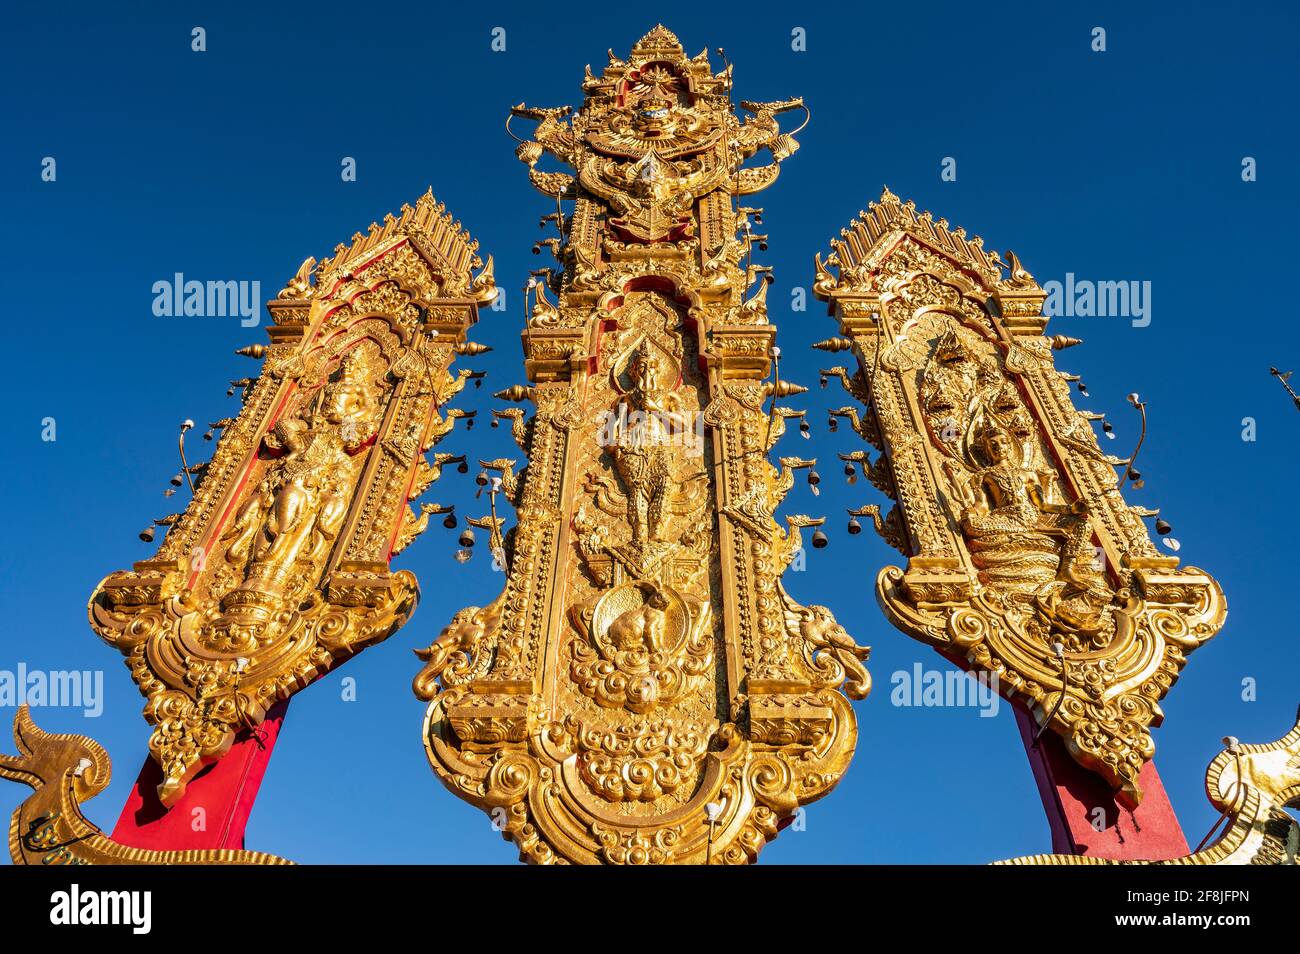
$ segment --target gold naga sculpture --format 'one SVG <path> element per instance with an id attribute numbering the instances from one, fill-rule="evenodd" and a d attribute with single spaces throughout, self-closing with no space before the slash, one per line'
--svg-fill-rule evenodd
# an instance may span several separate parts
<path id="1" fill-rule="evenodd" d="M 1287 813 L 1286 808 L 1300 808 L 1300 710 L 1296 725 L 1280 739 L 1268 744 L 1243 744 L 1230 737 L 1225 739 L 1225 749 L 1214 757 L 1207 769 L 1205 785 L 1210 803 L 1220 810 L 1220 816 L 1206 837 L 1206 841 L 1223 825 L 1223 831 L 1211 844 L 1182 857 L 1159 861 L 1125 861 L 1074 854 L 1040 854 L 997 862 L 1006 865 L 1115 865 L 1119 864 L 1190 865 L 1300 865 L 1300 822 Z"/>
<path id="2" fill-rule="evenodd" d="M 86 736 L 48 733 L 36 726 L 26 705 L 22 705 L 15 716 L 13 731 L 18 752 L 17 756 L 0 755 L 0 778 L 29 785 L 35 792 L 17 807 L 9 825 L 9 848 L 15 865 L 188 865 L 233 864 L 245 865 L 290 864 L 285 860 L 263 852 L 228 849 L 161 851 L 126 846 L 103 834 L 81 811 L 81 804 L 102 792 L 109 784 L 112 766 L 104 747 Z"/>
<path id="3" fill-rule="evenodd" d="M 442 456 L 432 464 L 424 455 L 465 413 L 446 404 L 463 387 L 469 370 L 448 371 L 457 354 L 486 350 L 465 340 L 480 305 L 495 297 L 491 258 L 478 276 L 477 244 L 428 192 L 319 264 L 309 258 L 269 307 L 269 343 L 240 350 L 264 361 L 260 376 L 243 381 L 243 409 L 225 427 L 210 461 L 196 468 L 202 474 L 185 512 L 162 521 L 169 529 L 155 556 L 103 579 L 89 601 L 89 619 L 95 632 L 122 652 L 146 700 L 145 717 L 154 727 L 148 748 L 162 770 L 161 802 L 172 806 L 197 770 L 226 753 L 240 729 L 259 725 L 268 710 L 356 652 L 391 635 L 413 612 L 419 593 L 413 573 L 390 570 L 389 560 L 423 530 L 438 505 L 424 505 L 418 515 L 409 505 L 439 476 Z"/>
<path id="4" fill-rule="evenodd" d="M 836 409 L 882 456 L 865 467 L 873 484 L 896 502 L 886 517 L 868 505 L 879 533 L 908 559 L 906 568 L 886 567 L 877 578 L 877 598 L 896 627 L 976 670 L 996 674 L 1001 692 L 1025 705 L 1040 725 L 1060 734 L 1074 760 L 1103 776 L 1130 806 L 1140 801 L 1139 771 L 1155 752 L 1150 730 L 1162 721 L 1161 700 L 1177 678 L 1190 652 L 1218 633 L 1226 614 L 1224 596 L 1213 577 L 1155 550 L 1143 520 L 1156 512 L 1128 505 L 1119 491 L 1132 463 L 1101 452 L 1090 421 L 1101 416 L 1075 409 L 1065 375 L 1055 367 L 1052 351 L 1080 343 L 1069 337 L 1045 335 L 1044 292 L 1010 251 L 1007 265 L 975 239 L 886 191 L 833 244 L 826 264 L 817 255 L 814 293 L 828 303 L 842 335 L 816 345 L 826 351 L 851 351 L 859 368 L 828 367 L 822 378 L 836 377 L 859 405 Z"/>
<path id="5" fill-rule="evenodd" d="M 522 341 L 530 385 L 514 385 L 497 397 L 536 404 L 531 420 L 516 406 L 500 412 L 529 461 L 520 472 L 512 459 L 485 462 L 519 519 L 507 535 L 488 517 L 507 580 L 498 599 L 460 611 L 428 650 L 414 692 L 429 703 L 424 728 L 427 753 L 438 777 L 456 795 L 486 810 L 527 861 L 626 864 L 749 862 L 799 807 L 829 792 L 846 769 L 857 739 L 854 713 L 842 694 L 864 699 L 869 689 L 865 649 L 856 645 L 824 607 L 799 605 L 782 587 L 782 572 L 801 551 L 801 529 L 823 521 L 792 515 L 781 530 L 771 516 L 808 460 L 783 457 L 778 471 L 766 455 L 786 427 L 776 400 L 806 390 L 773 374 L 775 330 L 765 315 L 766 270 L 751 263 L 760 211 L 734 202 L 771 184 L 798 144 L 776 119 L 803 102 L 743 103 L 744 121 L 731 108 L 731 68 L 715 75 L 705 52 L 689 59 L 673 34 L 659 25 L 597 76 L 587 69 L 582 109 L 514 107 L 511 117 L 536 120 L 536 131 L 516 149 L 535 187 L 555 199 L 558 237 L 546 241 L 563 268 L 535 273 Z M 537 169 L 546 152 L 569 166 L 573 173 Z M 747 169 L 741 163 L 762 150 L 772 161 Z"/>

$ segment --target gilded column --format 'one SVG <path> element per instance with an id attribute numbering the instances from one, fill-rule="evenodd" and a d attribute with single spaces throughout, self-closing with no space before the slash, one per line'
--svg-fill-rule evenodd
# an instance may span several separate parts
<path id="1" fill-rule="evenodd" d="M 774 468 L 766 454 L 785 429 L 777 399 L 803 390 L 773 374 L 775 330 L 765 315 L 766 270 L 751 260 L 759 211 L 736 201 L 771 184 L 798 144 L 777 117 L 803 111 L 802 100 L 740 104 L 744 119 L 732 109 L 730 68 L 715 74 L 705 53 L 687 58 L 675 37 L 660 25 L 639 41 L 626 60 L 613 57 L 599 77 L 587 69 L 581 109 L 514 107 L 512 118 L 537 123 L 517 151 L 537 189 L 554 199 L 557 236 L 545 241 L 561 266 L 536 273 L 522 342 L 529 381 L 497 396 L 537 408 L 530 418 L 518 406 L 504 410 L 527 462 L 490 461 L 519 523 L 502 540 L 506 587 L 493 604 L 462 610 L 428 651 L 414 690 L 429 702 L 425 743 L 435 772 L 454 793 L 488 811 L 529 862 L 615 863 L 748 863 L 798 807 L 829 792 L 848 765 L 857 731 L 845 694 L 866 697 L 865 649 L 856 645 L 824 607 L 800 605 L 782 587 L 781 574 L 800 547 L 800 529 L 821 521 L 793 515 L 781 529 L 771 516 L 807 460 L 784 458 Z M 548 153 L 571 171 L 541 171 Z M 741 168 L 760 152 L 767 163 Z"/>

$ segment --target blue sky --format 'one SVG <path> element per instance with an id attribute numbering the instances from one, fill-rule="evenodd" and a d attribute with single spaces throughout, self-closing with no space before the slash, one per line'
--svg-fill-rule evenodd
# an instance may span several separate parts
<path id="1" fill-rule="evenodd" d="M 34 713 L 45 728 L 91 734 L 113 755 L 116 780 L 86 811 L 111 829 L 146 749 L 140 697 L 118 655 L 89 632 L 83 607 L 99 578 L 150 554 L 135 532 L 164 512 L 179 420 L 213 421 L 235 411 L 225 383 L 255 368 L 232 350 L 265 337 L 236 318 L 155 318 L 151 286 L 179 272 L 200 280 L 257 280 L 270 298 L 309 253 L 318 257 L 430 186 L 494 257 L 511 309 L 486 313 L 473 338 L 489 345 L 487 386 L 460 399 L 486 419 L 492 391 L 520 380 L 518 296 L 549 200 L 532 191 L 501 125 L 509 105 L 578 103 L 583 64 L 599 67 L 662 19 L 691 52 L 725 46 L 742 99 L 807 98 L 813 119 L 776 185 L 761 197 L 777 281 L 769 297 L 783 348 L 783 374 L 813 388 L 793 405 L 810 409 L 825 492 L 814 499 L 801 484 L 786 509 L 831 515 L 832 543 L 787 583 L 800 601 L 827 603 L 871 655 L 876 691 L 857 707 L 861 736 L 852 768 L 837 790 L 765 851 L 764 862 L 972 862 L 1048 850 L 1049 834 L 1009 706 L 990 719 L 971 709 L 891 706 L 890 674 L 942 661 L 886 624 L 871 594 L 877 570 L 899 558 L 871 533 L 847 537 L 843 507 L 883 501 L 864 481 L 848 488 L 833 454 L 862 446 L 845 430 L 825 432 L 825 409 L 844 403 L 839 390 L 815 388 L 824 356 L 807 345 L 835 333 L 821 306 L 791 312 L 791 287 L 811 285 L 811 260 L 883 185 L 1020 257 L 1036 278 L 1151 281 L 1151 324 L 1139 328 L 1126 318 L 1056 318 L 1048 331 L 1086 339 L 1058 359 L 1090 388 L 1080 407 L 1109 413 L 1119 437 L 1105 449 L 1124 455 L 1137 436 L 1126 392 L 1147 399 L 1152 425 L 1140 466 L 1148 481 L 1129 501 L 1162 508 L 1182 543 L 1181 558 L 1218 576 L 1228 596 L 1229 620 L 1219 637 L 1196 652 L 1165 706 L 1156 762 L 1193 845 L 1215 819 L 1203 793 L 1203 770 L 1225 734 L 1270 742 L 1291 726 L 1300 686 L 1294 617 L 1295 453 L 1300 417 L 1267 368 L 1300 366 L 1295 316 L 1297 12 L 1282 3 L 1144 10 L 1130 4 L 860 4 L 843 11 L 807 4 L 694 5 L 690 12 L 510 4 L 371 6 L 318 2 L 291 11 L 236 4 L 17 4 L 6 17 L 0 186 L 6 223 L 0 242 L 7 294 L 4 517 L 0 524 L 0 669 L 103 669 L 107 707 L 99 719 L 61 708 Z M 461 605 L 491 600 L 502 583 L 483 557 L 455 564 L 453 535 L 436 525 L 395 562 L 420 576 L 423 602 L 408 627 L 295 698 L 249 828 L 248 845 L 305 862 L 509 863 L 515 854 L 481 814 L 440 788 L 420 748 L 422 706 L 410 692 L 415 657 Z M 485 458 L 516 452 L 506 432 L 479 428 L 440 447 Z M 428 495 L 474 514 L 472 477 L 449 473 Z M 0 815 L 7 816 L 27 790 L 0 785 Z M 192 27 L 207 29 L 207 52 L 191 52 Z M 357 679 L 357 701 L 341 701 L 341 677 Z M 340 181 L 342 157 L 356 158 L 357 181 Z M 940 181 L 943 157 L 957 159 L 957 181 Z M 1094 26 L 1107 29 L 1106 52 L 1089 49 Z M 1258 181 L 1241 181 L 1245 156 L 1257 159 Z M 57 181 L 40 180 L 45 156 L 57 159 Z M 57 419 L 57 441 L 41 441 L 45 417 Z M 506 51 L 491 51 L 492 28 L 505 28 Z M 778 449 L 803 454 L 809 447 L 792 434 Z M 1257 702 L 1242 701 L 1243 679 L 1257 680 Z M 793 28 L 806 30 L 807 51 L 791 50 Z M 1257 440 L 1242 440 L 1243 418 L 1254 419 Z"/>

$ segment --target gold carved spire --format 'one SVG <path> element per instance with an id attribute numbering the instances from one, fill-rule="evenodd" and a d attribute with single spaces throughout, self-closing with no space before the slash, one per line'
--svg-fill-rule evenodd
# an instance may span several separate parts
<path id="1" fill-rule="evenodd" d="M 872 202 L 848 228 L 841 230 L 839 238 L 831 241 L 834 262 L 840 269 L 839 284 L 864 284 L 869 280 L 873 253 L 879 251 L 882 237 L 894 231 L 904 232 L 976 272 L 992 283 L 1000 281 L 1000 265 L 997 254 L 983 250 L 983 240 L 978 236 L 967 240 L 964 228 L 951 228 L 946 219 L 935 219 L 929 211 L 917 212 L 915 203 L 910 200 L 905 203 L 885 186 L 878 202 Z"/>
<path id="2" fill-rule="evenodd" d="M 412 205 L 404 204 L 397 215 L 387 214 L 382 223 L 371 223 L 366 233 L 355 233 L 350 245 L 338 244 L 334 257 L 321 263 L 319 272 L 325 274 L 353 262 L 379 254 L 382 246 L 405 240 L 418 243 L 428 262 L 437 264 L 437 272 L 444 281 L 462 279 L 483 264 L 477 254 L 478 244 L 461 225 L 446 210 L 444 204 L 436 200 L 430 188 Z"/>
<path id="3" fill-rule="evenodd" d="M 154 727 L 149 749 L 162 768 L 161 800 L 171 806 L 202 765 L 224 755 L 241 729 L 256 727 L 268 709 L 366 646 L 384 639 L 401 626 L 415 607 L 419 589 L 410 571 L 390 571 L 389 560 L 427 524 L 407 503 L 437 477 L 422 454 L 449 432 L 459 411 L 440 410 L 463 386 L 468 370 L 454 376 L 448 369 L 483 303 L 492 297 L 491 261 L 476 278 L 476 245 L 429 192 L 319 264 L 309 257 L 269 307 L 271 344 L 240 351 L 264 359 L 261 375 L 243 381 L 243 406 L 237 416 L 214 425 L 225 429 L 185 511 L 164 521 L 170 529 L 154 557 L 106 577 L 89 600 L 91 628 L 122 652 L 147 701 L 144 716 Z"/>
<path id="4" fill-rule="evenodd" d="M 1218 632 L 1227 609 L 1215 579 L 1156 551 L 1142 519 L 1153 512 L 1126 504 L 1115 467 L 1131 463 L 1102 453 L 1089 421 L 1072 403 L 1066 379 L 1055 367 L 1052 349 L 1077 344 L 1077 339 L 1045 337 L 1044 292 L 1012 252 L 1007 276 L 996 253 L 887 190 L 834 241 L 826 263 L 816 257 L 814 292 L 829 303 L 844 337 L 821 343 L 826 350 L 852 350 L 858 368 L 825 368 L 823 378 L 837 377 L 860 406 L 838 410 L 883 456 L 869 467 L 875 484 L 897 503 L 876 527 L 907 559 L 906 569 L 887 567 L 877 579 L 877 598 L 890 620 L 906 633 L 964 661 L 972 670 L 996 673 L 1002 693 L 1028 707 L 1040 725 L 1060 734 L 1073 758 L 1103 776 L 1130 805 L 1141 799 L 1139 772 L 1155 750 L 1150 730 L 1164 718 L 1159 703 L 1178 677 L 1189 653 Z"/>
<path id="5" fill-rule="evenodd" d="M 679 60 L 683 58 L 683 49 L 677 37 L 661 24 L 658 24 L 633 46 L 629 60 L 635 67 L 658 59 Z"/>
<path id="6" fill-rule="evenodd" d="M 519 522 L 503 539 L 505 589 L 489 606 L 462 609 L 427 651 L 414 691 L 427 701 L 426 746 L 434 770 L 451 791 L 488 811 L 528 861 L 625 864 L 749 862 L 799 806 L 828 793 L 848 766 L 857 734 L 853 711 L 841 692 L 862 699 L 869 690 L 866 655 L 824 607 L 801 605 L 784 590 L 781 573 L 802 554 L 801 530 L 822 520 L 790 515 L 783 530 L 772 517 L 799 470 L 814 463 L 788 456 L 777 470 L 766 456 L 785 428 L 776 400 L 805 389 L 772 376 L 777 353 L 763 295 L 768 270 L 752 262 L 761 210 L 735 202 L 770 185 L 798 144 L 777 118 L 803 102 L 741 103 L 744 119 L 731 108 L 729 71 L 716 75 L 704 53 L 688 60 L 676 38 L 660 25 L 597 76 L 587 69 L 582 108 L 516 106 L 510 118 L 537 123 L 516 151 L 536 187 L 554 200 L 552 249 L 560 267 L 537 271 L 528 289 L 529 318 L 521 336 L 530 385 L 507 388 L 498 397 L 536 404 L 531 420 L 510 408 L 526 469 L 494 460 Z M 547 152 L 570 171 L 538 171 Z M 741 168 L 761 151 L 770 161 Z"/>

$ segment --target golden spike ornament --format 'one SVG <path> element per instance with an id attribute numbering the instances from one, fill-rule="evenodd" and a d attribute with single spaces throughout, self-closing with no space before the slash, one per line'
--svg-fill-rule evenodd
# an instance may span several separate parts
<path id="1" fill-rule="evenodd" d="M 477 319 L 477 308 L 494 297 L 491 260 L 480 262 L 476 244 L 428 193 L 320 263 L 308 257 L 280 295 L 268 303 L 270 344 L 241 352 L 263 361 L 260 375 L 244 382 L 242 411 L 229 420 L 184 513 L 167 520 L 168 531 L 155 556 L 105 578 L 89 599 L 90 626 L 121 652 L 146 699 L 145 718 L 154 726 L 149 751 L 162 769 L 161 801 L 172 806 L 199 768 L 226 753 L 241 728 L 258 726 L 269 709 L 366 646 L 387 638 L 409 618 L 418 598 L 417 580 L 408 570 L 392 571 L 388 562 L 428 524 L 407 502 L 438 477 L 423 455 L 450 431 L 457 415 L 446 407 L 470 373 L 448 371 Z"/>
<path id="2" fill-rule="evenodd" d="M 797 145 L 777 118 L 802 102 L 743 103 L 744 119 L 732 110 L 730 69 L 715 74 L 705 53 L 689 59 L 674 35 L 659 25 L 597 77 L 588 69 L 581 109 L 515 106 L 511 119 L 537 124 L 517 152 L 536 188 L 555 199 L 561 241 L 549 243 L 563 269 L 535 273 L 536 300 L 521 336 L 529 385 L 514 385 L 496 396 L 536 407 L 530 420 L 514 407 L 512 431 L 529 459 L 520 472 L 503 468 L 503 488 L 519 519 L 502 538 L 506 586 L 488 606 L 462 609 L 428 650 L 413 689 L 428 705 L 423 734 L 432 769 L 453 793 L 490 813 L 524 860 L 541 863 L 685 864 L 750 862 L 798 808 L 829 792 L 848 767 L 858 731 L 850 703 L 868 694 L 867 654 L 822 606 L 803 606 L 785 591 L 781 573 L 801 552 L 801 529 L 822 521 L 791 515 L 784 530 L 772 518 L 802 460 L 774 468 L 767 455 L 788 418 L 764 405 L 804 389 L 770 379 L 776 351 L 764 299 L 749 287 L 766 272 L 749 266 L 754 233 L 735 198 L 769 186 Z M 539 172 L 536 165 L 548 152 L 572 171 Z M 762 151 L 771 161 L 741 167 Z"/>
<path id="3" fill-rule="evenodd" d="M 1156 550 L 1142 518 L 1154 512 L 1125 503 L 1115 469 L 1132 463 L 1102 453 L 1087 415 L 1074 408 L 1065 375 L 1055 368 L 1053 350 L 1079 343 L 1076 339 L 1045 336 L 1044 292 L 1012 252 L 1007 267 L 975 238 L 886 191 L 832 245 L 829 259 L 815 258 L 815 295 L 826 301 L 859 366 L 825 368 L 822 383 L 836 377 L 859 405 L 831 412 L 849 417 L 857 432 L 883 454 L 866 473 L 895 503 L 886 518 L 867 508 L 879 532 L 908 559 L 906 568 L 886 567 L 877 578 L 877 597 L 887 617 L 900 629 L 978 672 L 996 674 L 1003 695 L 1026 706 L 1040 725 L 1060 735 L 1073 759 L 1104 777 L 1129 806 L 1140 801 L 1139 772 L 1155 751 L 1150 731 L 1164 718 L 1160 705 L 1193 650 L 1218 633 L 1226 614 L 1224 596 L 1213 577 Z"/>

